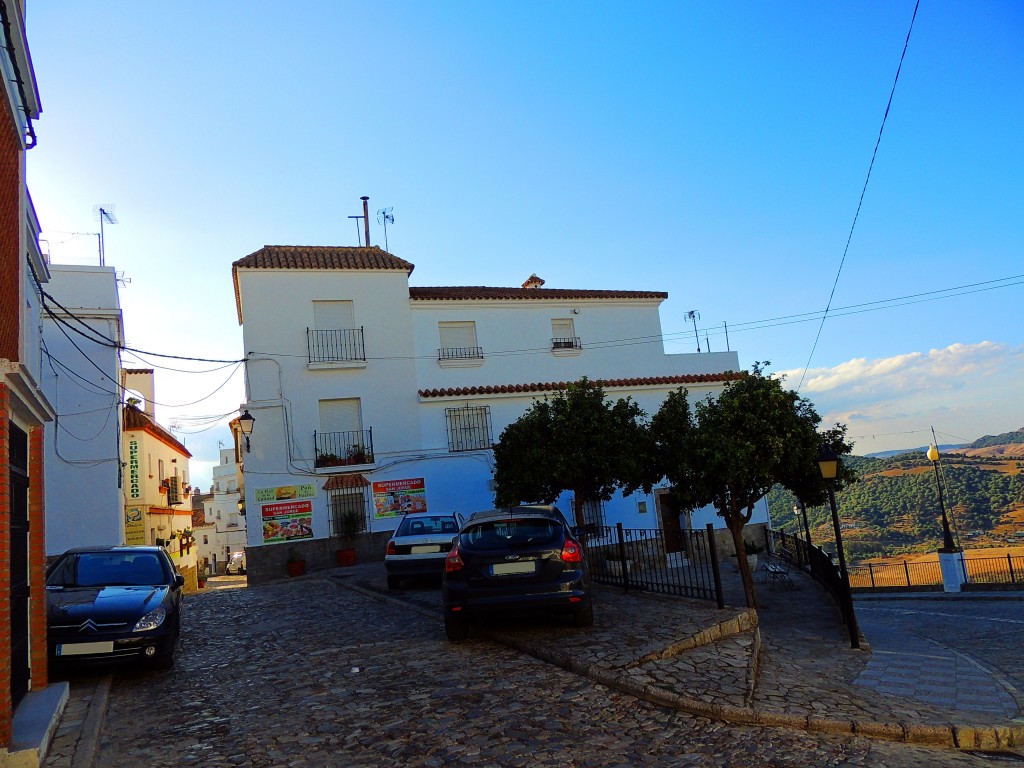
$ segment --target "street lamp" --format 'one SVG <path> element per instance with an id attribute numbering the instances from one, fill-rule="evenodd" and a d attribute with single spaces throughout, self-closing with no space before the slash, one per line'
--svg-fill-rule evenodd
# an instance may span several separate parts
<path id="1" fill-rule="evenodd" d="M 833 522 L 843 590 L 842 610 L 846 617 L 852 648 L 859 649 L 859 632 L 853 606 L 852 596 L 842 540 L 837 508 L 833 487 L 833 483 L 838 473 L 839 459 L 832 447 L 826 444 L 822 448 L 818 461 L 820 473 L 826 484 Z"/>
<path id="2" fill-rule="evenodd" d="M 943 547 L 939 552 L 953 553 L 958 551 L 954 543 L 944 503 L 938 465 L 939 453 L 935 444 L 931 444 L 926 454 L 928 459 L 932 462 L 934 468 L 939 500 L 943 533 Z"/>
<path id="3" fill-rule="evenodd" d="M 250 442 L 249 437 L 252 432 L 255 420 L 256 419 L 246 410 L 238 419 L 240 430 L 245 437 L 246 447 L 246 452 L 250 452 Z"/>

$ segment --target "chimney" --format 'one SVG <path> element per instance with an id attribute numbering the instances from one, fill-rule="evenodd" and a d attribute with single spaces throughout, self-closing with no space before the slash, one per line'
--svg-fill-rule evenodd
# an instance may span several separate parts
<path id="1" fill-rule="evenodd" d="M 368 204 L 369 196 L 362 196 L 361 199 L 363 203 L 363 212 L 364 224 L 365 238 L 364 242 L 366 247 L 370 247 L 370 230 L 368 212 Z"/>
<path id="2" fill-rule="evenodd" d="M 540 288 L 546 282 L 534 273 L 520 286 L 524 289 L 529 289 Z"/>

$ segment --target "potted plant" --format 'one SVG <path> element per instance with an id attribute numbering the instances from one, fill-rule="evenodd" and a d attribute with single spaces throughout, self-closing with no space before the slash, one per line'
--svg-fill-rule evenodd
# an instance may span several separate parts
<path id="1" fill-rule="evenodd" d="M 286 563 L 287 572 L 289 576 L 300 576 L 306 573 L 306 563 L 304 558 L 298 550 L 294 548 L 290 550 Z"/>
<path id="2" fill-rule="evenodd" d="M 356 564 L 356 557 L 355 540 L 362 527 L 362 517 L 358 510 L 350 508 L 342 511 L 338 520 L 340 527 L 339 533 L 344 546 L 336 552 L 338 566 L 351 566 Z"/>
<path id="3" fill-rule="evenodd" d="M 348 463 L 353 465 L 360 464 L 364 464 L 368 463 L 368 455 L 363 445 L 353 444 L 347 449 L 347 455 Z"/>
<path id="4" fill-rule="evenodd" d="M 756 543 L 744 541 L 748 565 L 751 570 L 756 568 L 758 560 L 758 554 L 764 552 L 764 547 Z M 736 553 L 732 553 L 731 557 L 737 557 Z"/>
<path id="5" fill-rule="evenodd" d="M 316 458 L 315 465 L 317 468 L 322 467 L 328 467 L 341 465 L 345 463 L 345 460 L 333 453 L 319 453 Z"/>

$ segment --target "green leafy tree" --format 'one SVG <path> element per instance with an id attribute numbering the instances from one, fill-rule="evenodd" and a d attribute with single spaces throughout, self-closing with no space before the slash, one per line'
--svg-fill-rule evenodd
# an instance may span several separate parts
<path id="1" fill-rule="evenodd" d="M 767 363 L 757 364 L 747 373 L 727 383 L 718 398 L 709 397 L 690 408 L 685 390 L 668 397 L 652 420 L 651 430 L 658 450 L 658 466 L 672 485 L 674 494 L 684 507 L 693 508 L 713 504 L 732 536 L 749 607 L 758 607 L 746 554 L 743 529 L 750 520 L 757 502 L 777 483 L 809 482 L 809 472 L 813 469 L 822 440 L 817 431 L 820 418 L 809 401 L 784 388 L 783 383 L 762 373 Z M 802 465 L 810 459 L 809 470 Z"/>
<path id="2" fill-rule="evenodd" d="M 649 491 L 656 478 L 652 460 L 653 451 L 644 412 L 631 398 L 608 401 L 600 384 L 584 378 L 551 397 L 534 403 L 521 417 L 503 430 L 494 449 L 495 463 L 495 503 L 499 506 L 511 506 L 525 501 L 551 503 L 565 490 L 574 493 L 574 516 L 577 526 L 585 523 L 583 511 L 587 501 L 608 500 L 617 488 L 627 493 L 642 487 Z"/>

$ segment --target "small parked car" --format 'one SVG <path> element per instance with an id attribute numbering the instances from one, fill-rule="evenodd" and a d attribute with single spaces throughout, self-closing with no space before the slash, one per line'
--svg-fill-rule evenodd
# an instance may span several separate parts
<path id="1" fill-rule="evenodd" d="M 108 546 L 71 549 L 61 555 L 47 570 L 46 584 L 48 649 L 51 664 L 88 664 L 126 661 L 143 662 L 160 669 L 172 668 L 175 646 L 180 630 L 184 577 L 178 574 L 165 550 L 155 546 Z"/>
<path id="2" fill-rule="evenodd" d="M 432 577 L 439 580 L 443 574 L 446 556 L 457 537 L 462 520 L 459 514 L 441 514 L 412 513 L 405 515 L 387 543 L 385 562 L 388 589 L 399 589 L 402 579 L 417 577 Z"/>
<path id="3" fill-rule="evenodd" d="M 556 506 L 523 506 L 475 513 L 461 528 L 456 544 L 446 556 L 442 590 L 443 613 L 446 635 L 452 641 L 464 640 L 473 621 L 487 615 L 531 615 L 554 612 L 568 614 L 576 626 L 585 627 L 594 623 L 589 565 L 578 533 L 572 530 Z"/>
<path id="4" fill-rule="evenodd" d="M 242 551 L 231 553 L 226 566 L 226 573 L 232 575 L 236 574 L 243 575 L 246 573 L 246 553 Z"/>

